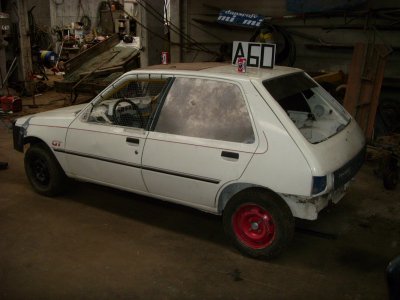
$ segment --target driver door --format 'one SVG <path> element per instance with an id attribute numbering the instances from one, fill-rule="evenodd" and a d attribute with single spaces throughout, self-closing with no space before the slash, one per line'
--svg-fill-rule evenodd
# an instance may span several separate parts
<path id="1" fill-rule="evenodd" d="M 147 134 L 147 126 L 151 122 L 153 111 L 158 102 L 158 97 L 166 83 L 166 79 L 152 78 L 147 74 L 147 76 L 133 75 L 123 77 L 97 97 L 92 103 L 79 117 L 74 120 L 68 129 L 65 150 L 69 176 L 85 180 L 133 191 L 147 191 L 141 175 L 141 162 L 142 152 Z"/>

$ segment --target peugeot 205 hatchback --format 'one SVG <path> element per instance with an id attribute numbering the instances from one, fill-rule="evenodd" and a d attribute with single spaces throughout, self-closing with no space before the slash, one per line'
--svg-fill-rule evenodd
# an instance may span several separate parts
<path id="1" fill-rule="evenodd" d="M 243 253 L 255 257 L 272 257 L 278 255 L 288 244 L 294 233 L 294 217 L 311 220 L 317 219 L 318 213 L 330 203 L 337 203 L 344 195 L 350 181 L 362 164 L 365 146 L 363 134 L 353 118 L 319 85 L 302 70 L 284 67 L 276 67 L 270 70 L 249 68 L 247 73 L 238 73 L 233 65 L 207 64 L 179 64 L 132 71 L 123 75 L 87 104 L 73 106 L 19 118 L 14 125 L 14 147 L 22 152 L 26 143 L 30 145 L 25 154 L 25 170 L 32 187 L 39 193 L 50 196 L 60 193 L 65 187 L 65 177 L 97 183 L 189 206 L 215 214 L 222 214 L 224 229 L 233 242 Z"/>

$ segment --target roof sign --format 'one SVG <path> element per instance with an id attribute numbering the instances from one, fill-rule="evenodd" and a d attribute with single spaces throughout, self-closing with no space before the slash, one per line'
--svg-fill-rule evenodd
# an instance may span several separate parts
<path id="1" fill-rule="evenodd" d="M 237 12 L 230 10 L 221 10 L 218 17 L 217 22 L 223 24 L 233 25 L 250 28 L 256 28 L 260 27 L 261 24 L 265 17 L 260 15 L 254 14 L 250 14 Z"/>
<path id="2" fill-rule="evenodd" d="M 276 45 L 267 43 L 258 43 L 238 41 L 233 41 L 232 62 L 233 65 L 237 65 L 237 60 L 242 57 L 246 59 L 247 63 L 247 67 L 268 68 L 273 68 L 275 61 Z"/>

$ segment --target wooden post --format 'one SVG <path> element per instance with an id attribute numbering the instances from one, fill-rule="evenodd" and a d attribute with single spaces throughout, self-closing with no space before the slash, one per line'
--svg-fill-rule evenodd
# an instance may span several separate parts
<path id="1" fill-rule="evenodd" d="M 31 47 L 29 35 L 29 29 L 27 1 L 25 0 L 20 0 L 15 2 L 17 5 L 17 9 L 19 20 L 18 27 L 19 25 L 19 40 L 20 50 L 18 62 L 19 61 L 18 76 L 24 83 L 26 91 L 30 94 L 33 94 L 34 90 L 33 88 L 32 73 L 32 64 Z"/>
<path id="2" fill-rule="evenodd" d="M 355 46 L 352 61 L 350 67 L 346 93 L 344 100 L 344 106 L 349 113 L 355 118 L 362 129 L 368 141 L 373 139 L 375 120 L 384 73 L 385 66 L 388 55 L 391 53 L 391 49 L 384 45 L 378 44 L 367 44 L 357 43 Z"/>
<path id="3" fill-rule="evenodd" d="M 6 56 L 5 47 L 6 43 L 4 39 L 3 32 L 6 32 L 10 30 L 3 30 L 3 28 L 1 28 L 0 33 L 0 67 L 1 87 L 0 91 L 5 92 L 1 90 L 5 89 L 4 88 L 3 84 L 3 80 L 5 77 L 7 72 L 6 67 Z M 1 13 L 0 17 L 0 25 L 2 26 L 6 26 L 7 28 L 10 26 L 10 22 L 9 15 L 5 13 L 2 13 L 1 1 L 0 4 L 0 9 Z"/>
<path id="4" fill-rule="evenodd" d="M 140 55 L 140 66 L 143 67 L 147 67 L 149 64 L 149 58 L 148 51 L 149 47 L 148 38 L 149 33 L 148 32 L 145 28 L 141 26 L 137 26 L 137 36 L 139 36 L 141 40 L 142 47 L 143 47 L 142 51 Z M 139 6 L 139 14 L 138 19 L 140 23 L 145 25 L 147 28 L 147 14 L 145 9 L 141 6 Z M 146 2 L 142 2 L 144 6 L 146 6 Z"/>
<path id="5" fill-rule="evenodd" d="M 175 28 L 176 30 L 170 33 L 170 43 L 171 41 L 170 51 L 171 63 L 176 63 L 181 62 L 182 56 L 182 51 L 181 46 L 182 40 L 181 36 L 177 33 L 175 31 L 179 29 L 181 29 L 181 6 L 182 4 L 180 0 L 171 0 L 170 3 L 170 17 L 171 23 L 172 23 L 176 26 Z"/>

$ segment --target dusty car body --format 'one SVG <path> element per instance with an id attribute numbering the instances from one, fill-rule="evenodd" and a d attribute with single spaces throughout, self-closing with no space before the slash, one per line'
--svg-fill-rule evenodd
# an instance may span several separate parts
<path id="1" fill-rule="evenodd" d="M 363 163 L 365 144 L 363 134 L 354 119 L 321 87 L 301 70 L 278 66 L 271 70 L 248 68 L 248 73 L 238 73 L 234 66 L 215 64 L 179 64 L 132 71 L 124 74 L 88 104 L 67 107 L 18 119 L 14 126 L 14 147 L 22 152 L 25 144 L 31 144 L 25 155 L 25 167 L 28 178 L 36 191 L 46 195 L 55 195 L 63 189 L 65 177 L 101 184 L 189 206 L 212 213 L 223 215 L 224 228 L 236 246 L 246 255 L 270 257 L 277 255 L 288 245 L 294 230 L 294 217 L 311 220 L 317 219 L 319 212 L 330 203 L 336 203 L 344 196 L 349 183 Z"/>

